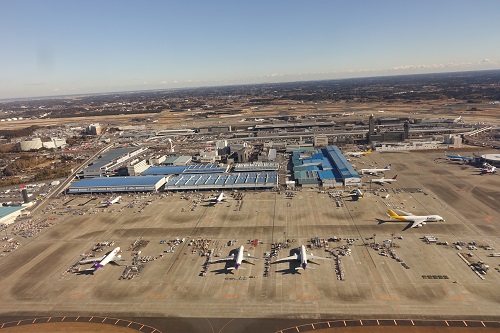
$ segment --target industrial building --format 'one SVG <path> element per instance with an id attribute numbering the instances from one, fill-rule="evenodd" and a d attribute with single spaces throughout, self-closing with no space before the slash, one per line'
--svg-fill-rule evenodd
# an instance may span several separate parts
<path id="1" fill-rule="evenodd" d="M 121 192 L 148 192 L 157 191 L 164 185 L 167 180 L 167 178 L 163 176 L 139 176 L 135 177 L 107 177 L 88 179 L 81 180 L 71 185 L 68 190 L 68 194 L 83 193 L 98 193 Z"/>

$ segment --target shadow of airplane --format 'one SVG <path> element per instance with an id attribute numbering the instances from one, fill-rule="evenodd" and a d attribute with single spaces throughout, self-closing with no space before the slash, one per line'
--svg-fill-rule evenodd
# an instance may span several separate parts
<path id="1" fill-rule="evenodd" d="M 94 270 L 91 268 L 89 268 L 84 270 L 78 271 L 74 274 L 79 275 L 94 275 Z"/>
<path id="2" fill-rule="evenodd" d="M 399 222 L 396 220 L 391 219 L 387 220 L 376 218 L 377 222 L 378 220 L 378 225 L 383 224 L 387 222 Z M 413 223 L 414 222 L 411 222 L 403 228 L 402 231 L 406 231 L 407 229 L 411 228 L 411 227 Z"/>

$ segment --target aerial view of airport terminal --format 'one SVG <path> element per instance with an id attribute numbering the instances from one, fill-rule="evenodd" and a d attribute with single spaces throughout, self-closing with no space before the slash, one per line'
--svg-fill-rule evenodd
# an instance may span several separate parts
<path id="1" fill-rule="evenodd" d="M 125 333 L 216 332 L 222 333 L 365 332 L 403 333 L 500 332 L 500 47 L 484 31 L 500 31 L 500 3 L 483 1 L 408 2 L 402 7 L 388 0 L 361 8 L 341 1 L 221 3 L 151 1 L 143 4 L 127 1 L 76 3 L 21 0 L 2 4 L 2 23 L 12 35 L 0 35 L 0 43 L 6 47 L 0 57 L 0 333 L 105 332 Z M 469 39 L 467 51 L 449 29 Z M 406 15 L 425 13 L 425 20 Z"/>

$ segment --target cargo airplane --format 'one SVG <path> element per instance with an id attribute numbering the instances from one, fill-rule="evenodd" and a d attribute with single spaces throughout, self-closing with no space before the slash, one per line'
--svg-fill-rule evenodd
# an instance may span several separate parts
<path id="1" fill-rule="evenodd" d="M 378 179 L 371 179 L 370 182 L 372 183 L 376 183 L 381 185 L 385 184 L 389 184 L 393 182 L 397 181 L 397 176 L 396 174 L 393 178 L 389 178 L 387 179 L 383 177 Z"/>
<path id="2" fill-rule="evenodd" d="M 226 269 L 231 270 L 246 269 L 243 267 L 241 267 L 242 262 L 249 263 L 248 260 L 259 260 L 261 259 L 248 255 L 250 254 L 244 254 L 244 247 L 240 246 L 237 251 L 236 255 L 233 254 L 225 258 L 214 260 L 216 261 L 214 261 L 210 263 L 214 263 L 226 261 L 234 261 L 234 266 L 229 267 Z"/>
<path id="3" fill-rule="evenodd" d="M 119 203 L 121 201 L 122 197 L 120 196 L 117 197 L 111 200 L 107 200 L 106 203 L 107 206 L 110 206 L 116 203 Z"/>
<path id="4" fill-rule="evenodd" d="M 343 155 L 348 156 L 358 157 L 370 154 L 372 151 L 371 147 L 370 149 L 367 150 L 363 152 L 347 152 Z"/>
<path id="5" fill-rule="evenodd" d="M 393 211 L 389 209 L 387 214 L 390 218 L 402 221 L 411 222 L 411 226 L 410 224 L 408 228 L 413 228 L 420 227 L 424 225 L 428 222 L 430 222 L 445 221 L 443 217 L 436 215 L 417 216 L 407 212 L 401 211 L 401 212 L 406 215 L 399 215 L 397 214 Z"/>
<path id="6" fill-rule="evenodd" d="M 296 260 L 300 262 L 300 266 L 296 267 L 295 270 L 304 270 L 307 268 L 308 260 L 320 259 L 321 260 L 330 260 L 330 259 L 322 257 L 315 256 L 311 253 L 312 254 L 307 254 L 306 249 L 304 245 L 300 245 L 302 246 L 299 248 L 298 247 L 299 253 L 295 253 L 294 255 L 276 260 L 274 263 L 278 263 L 280 262 Z M 313 269 L 315 268 L 309 267 L 309 269 Z"/>
<path id="7" fill-rule="evenodd" d="M 114 262 L 116 265 L 116 261 L 125 261 L 125 259 L 122 259 L 120 254 L 119 256 L 120 251 L 120 247 L 118 247 L 103 256 L 98 258 L 94 258 L 85 260 L 79 262 L 79 264 L 83 264 L 94 263 L 93 267 L 90 270 L 93 275 L 98 269 L 103 267 L 110 262 Z"/>
<path id="8" fill-rule="evenodd" d="M 387 171 L 391 170 L 391 163 L 383 168 L 364 169 L 362 169 L 360 170 L 361 174 L 368 174 L 375 175 Z"/>

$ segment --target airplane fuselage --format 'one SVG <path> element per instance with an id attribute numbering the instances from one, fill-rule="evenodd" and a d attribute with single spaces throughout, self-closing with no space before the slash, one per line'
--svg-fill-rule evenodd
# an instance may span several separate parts
<path id="1" fill-rule="evenodd" d="M 242 263 L 244 255 L 244 247 L 242 246 L 240 246 L 238 250 L 235 262 L 235 270 L 238 270 Z"/>
<path id="2" fill-rule="evenodd" d="M 304 245 L 303 244 L 300 248 L 300 260 L 302 269 L 304 269 L 305 270 L 307 266 L 307 254 L 306 249 Z"/>
<path id="3" fill-rule="evenodd" d="M 111 261 L 112 261 L 117 257 L 119 256 L 120 248 L 121 247 L 117 247 L 103 258 L 100 262 L 96 263 L 94 267 L 94 272 L 103 267 Z"/>

